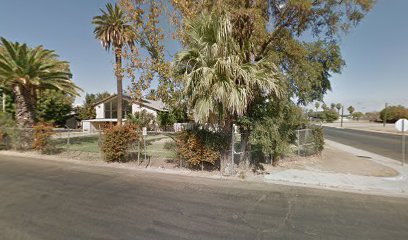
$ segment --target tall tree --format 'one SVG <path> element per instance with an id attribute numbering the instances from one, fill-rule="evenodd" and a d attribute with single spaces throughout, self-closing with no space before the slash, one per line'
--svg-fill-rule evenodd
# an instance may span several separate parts
<path id="1" fill-rule="evenodd" d="M 45 90 L 37 92 L 38 97 L 36 105 L 36 116 L 39 121 L 46 122 L 51 122 L 58 125 L 64 125 L 67 119 L 73 110 L 73 103 L 75 99 L 74 97 L 61 91 L 51 90 Z"/>
<path id="2" fill-rule="evenodd" d="M 188 30 L 188 20 L 194 19 L 202 13 L 220 12 L 228 10 L 231 14 L 231 20 L 234 31 L 234 38 L 246 56 L 246 62 L 255 62 L 264 58 L 273 59 L 273 61 L 284 74 L 285 83 L 290 87 L 286 89 L 293 98 L 297 99 L 299 104 L 307 104 L 316 100 L 321 101 L 325 93 L 331 89 L 330 78 L 332 73 L 340 73 L 344 63 L 337 43 L 341 32 L 347 32 L 349 28 L 357 24 L 372 7 L 374 0 L 365 0 L 337 1 L 333 0 L 323 1 L 297 0 L 245 0 L 241 1 L 231 0 L 205 0 L 201 1 L 189 0 L 180 1 L 172 0 L 173 7 L 177 10 L 172 20 L 179 28 L 177 32 L 184 46 L 189 46 Z M 248 106 L 246 111 L 249 115 L 258 105 L 262 105 L 265 100 L 262 96 L 262 90 L 253 94 L 261 97 Z M 242 128 L 251 131 L 251 124 L 242 124 Z M 305 33 L 312 36 L 308 42 L 303 41 Z M 251 47 L 247 48 L 247 42 L 251 42 Z M 247 141 L 240 141 L 245 145 Z M 242 121 L 247 123 L 251 121 Z"/>
<path id="3" fill-rule="evenodd" d="M 347 108 L 350 114 L 351 116 L 355 110 L 356 109 L 352 106 L 350 106 Z"/>
<path id="4" fill-rule="evenodd" d="M 58 56 L 54 51 L 45 49 L 41 46 L 30 48 L 25 44 L 21 44 L 17 42 L 13 43 L 1 37 L 1 43 L 0 47 L 4 49 L 0 54 L 0 83 L 7 88 L 12 89 L 15 98 L 16 116 L 17 125 L 21 128 L 28 128 L 32 127 L 36 119 L 36 108 L 37 90 L 50 89 L 55 89 L 64 92 L 73 96 L 77 96 L 80 89 L 71 80 L 72 75 L 69 70 L 68 62 L 58 60 Z"/>
<path id="5" fill-rule="evenodd" d="M 338 112 L 339 115 L 340 113 L 340 111 L 342 107 L 341 103 L 337 103 L 336 106 L 335 106 Z"/>
<path id="6" fill-rule="evenodd" d="M 188 48 L 177 53 L 175 57 L 175 63 L 176 71 L 182 75 L 185 88 L 185 94 L 192 110 L 196 121 L 203 123 L 213 122 L 218 124 L 224 134 L 231 134 L 232 124 L 236 121 L 238 116 L 242 116 L 247 112 L 248 106 L 252 104 L 258 96 L 254 94 L 260 88 L 267 96 L 279 96 L 281 91 L 277 68 L 270 59 L 264 58 L 258 61 L 248 62 L 245 53 L 240 46 L 240 42 L 236 41 L 232 23 L 229 14 L 225 13 L 203 15 L 188 23 Z M 223 163 L 229 160 L 228 152 L 223 154 Z M 247 47 L 251 48 L 251 42 L 245 42 Z M 222 165 L 220 170 L 224 170 L 225 164 Z"/>
<path id="7" fill-rule="evenodd" d="M 80 120 L 91 119 L 95 118 L 96 116 L 95 104 L 98 102 L 103 100 L 111 96 L 111 94 L 105 91 L 100 93 L 92 94 L 86 93 L 82 106 L 76 107 L 75 112 L 76 110 L 77 115 Z"/>
<path id="8" fill-rule="evenodd" d="M 37 90 L 53 89 L 62 91 L 73 96 L 77 96 L 80 89 L 71 80 L 72 75 L 69 70 L 69 66 L 67 62 L 58 60 L 58 56 L 54 51 L 45 49 L 41 46 L 30 48 L 25 44 L 21 44 L 17 42 L 13 43 L 1 37 L 0 66 L 0 85 L 7 89 L 11 89 L 14 95 L 15 107 L 15 116 L 18 128 L 32 128 L 36 120 L 36 112 Z M 31 147 L 32 136 L 31 131 L 22 130 L 20 147 L 26 149 Z"/>
<path id="9" fill-rule="evenodd" d="M 106 5 L 106 10 L 100 9 L 102 15 L 96 16 L 93 18 L 92 22 L 95 26 L 94 32 L 95 36 L 101 43 L 104 48 L 109 51 L 111 47 L 113 47 L 115 58 L 115 72 L 117 83 L 117 119 L 118 125 L 122 125 L 123 85 L 122 81 L 123 77 L 122 68 L 122 51 L 123 47 L 127 46 L 131 47 L 134 46 L 135 35 L 125 16 L 125 15 L 119 6 L 108 3 Z"/>

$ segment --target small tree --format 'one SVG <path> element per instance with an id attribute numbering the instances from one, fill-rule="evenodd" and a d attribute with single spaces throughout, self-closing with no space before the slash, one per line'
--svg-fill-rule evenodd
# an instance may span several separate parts
<path id="1" fill-rule="evenodd" d="M 330 108 L 334 110 L 336 108 L 336 104 L 335 103 L 331 103 Z"/>
<path id="2" fill-rule="evenodd" d="M 349 112 L 351 116 L 352 116 L 352 115 L 355 110 L 356 109 L 352 106 L 349 106 L 347 109 Z"/>
<path id="3" fill-rule="evenodd" d="M 361 112 L 354 112 L 352 115 L 352 117 L 353 119 L 358 121 L 359 120 L 365 115 Z"/>
<path id="4" fill-rule="evenodd" d="M 129 122 L 137 125 L 140 127 L 147 127 L 151 129 L 152 124 L 156 123 L 155 122 L 155 116 L 151 113 L 150 113 L 143 109 L 142 111 L 136 112 L 133 114 L 129 114 L 128 116 L 128 120 Z"/>

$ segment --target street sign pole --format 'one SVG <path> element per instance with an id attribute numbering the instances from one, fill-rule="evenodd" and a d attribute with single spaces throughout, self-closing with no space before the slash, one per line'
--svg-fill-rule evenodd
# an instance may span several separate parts
<path id="1" fill-rule="evenodd" d="M 405 132 L 408 131 L 408 120 L 406 119 L 399 119 L 395 124 L 396 129 L 401 132 L 402 142 L 401 140 L 402 146 L 402 166 L 404 166 L 405 162 L 405 151 L 406 146 L 405 141 Z"/>
<path id="2" fill-rule="evenodd" d="M 405 160 L 405 128 L 404 124 L 405 126 L 405 121 L 402 121 L 402 166 L 404 166 Z"/>
<path id="3" fill-rule="evenodd" d="M 146 162 L 146 143 L 147 129 L 148 128 L 144 127 L 143 126 L 142 131 L 144 146 L 144 162 Z"/>

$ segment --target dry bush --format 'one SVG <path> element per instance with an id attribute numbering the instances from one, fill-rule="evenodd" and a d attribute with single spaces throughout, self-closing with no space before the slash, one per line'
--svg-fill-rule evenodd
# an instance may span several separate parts
<path id="1" fill-rule="evenodd" d="M 50 143 L 51 137 L 53 134 L 53 128 L 51 124 L 45 123 L 37 123 L 33 128 L 34 131 L 33 136 L 33 140 L 32 145 L 33 149 L 40 151 L 43 153 L 47 152 L 51 149 L 51 145 Z"/>
<path id="2" fill-rule="evenodd" d="M 178 134 L 176 138 L 176 151 L 178 155 L 182 160 L 186 162 L 188 167 L 194 168 L 199 166 L 202 163 L 209 164 L 214 166 L 219 163 L 220 157 L 220 151 L 226 147 L 226 139 L 219 134 L 204 130 L 199 129 L 190 130 L 184 131 Z"/>
<path id="3" fill-rule="evenodd" d="M 138 141 L 138 129 L 137 125 L 131 124 L 126 124 L 122 126 L 117 125 L 108 127 L 109 128 L 104 129 L 102 142 L 101 145 L 101 150 L 103 153 L 106 161 L 110 162 L 119 161 L 125 161 L 128 155 L 128 151 L 132 144 Z"/>

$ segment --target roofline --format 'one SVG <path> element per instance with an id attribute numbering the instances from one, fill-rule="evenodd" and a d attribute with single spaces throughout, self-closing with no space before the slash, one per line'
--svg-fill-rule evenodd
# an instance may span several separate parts
<path id="1" fill-rule="evenodd" d="M 112 99 L 112 98 L 117 97 L 117 94 L 114 94 L 101 100 L 93 104 L 92 107 L 94 107 L 102 103 Z M 123 98 L 128 98 L 126 99 L 131 100 L 131 98 L 129 96 L 125 95 L 123 95 Z"/>
<path id="2" fill-rule="evenodd" d="M 123 95 L 123 98 L 129 100 L 132 104 L 136 104 L 143 105 L 143 106 L 152 110 L 163 112 L 168 112 L 168 109 L 159 109 L 153 108 L 144 104 L 143 102 L 146 101 L 146 102 L 150 100 L 142 98 L 138 101 L 132 101 L 132 99 L 127 95 Z M 117 94 L 114 94 L 101 100 L 92 105 L 92 107 L 95 107 L 100 104 L 110 100 L 117 96 Z"/>

